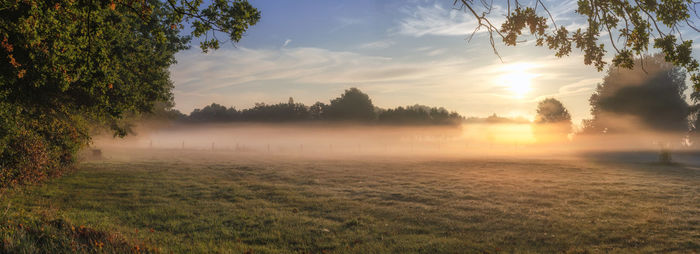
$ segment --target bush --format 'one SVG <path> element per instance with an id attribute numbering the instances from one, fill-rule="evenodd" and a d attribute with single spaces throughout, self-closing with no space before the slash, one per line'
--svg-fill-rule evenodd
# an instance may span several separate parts
<path id="1" fill-rule="evenodd" d="M 36 114 L 22 110 L 7 110 L 0 113 L 0 133 L 2 137 L 0 141 L 0 190 L 16 185 L 37 183 L 53 176 L 59 176 L 73 165 L 75 161 L 75 154 L 89 142 L 88 135 L 80 133 L 87 133 L 86 125 L 81 123 L 80 119 L 62 117 L 58 115 Z"/>
<path id="2" fill-rule="evenodd" d="M 6 139 L 7 145 L 2 154 L 3 167 L 0 173 L 0 186 L 4 187 L 15 184 L 38 181 L 46 177 L 45 169 L 49 166 L 49 153 L 46 143 L 38 134 L 25 129 L 21 129 Z"/>

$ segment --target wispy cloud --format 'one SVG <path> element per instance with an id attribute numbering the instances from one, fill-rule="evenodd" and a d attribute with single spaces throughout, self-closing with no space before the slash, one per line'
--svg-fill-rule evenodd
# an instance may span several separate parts
<path id="1" fill-rule="evenodd" d="M 578 8 L 578 4 L 577 0 L 551 0 L 545 2 L 547 8 L 552 16 L 556 20 L 568 20 L 572 19 L 572 13 Z"/>
<path id="2" fill-rule="evenodd" d="M 339 17 L 335 19 L 338 24 L 337 26 L 330 30 L 330 32 L 334 32 L 340 30 L 349 26 L 357 25 L 366 23 L 366 20 L 362 18 L 354 17 Z"/>
<path id="3" fill-rule="evenodd" d="M 478 21 L 469 13 L 450 6 L 445 7 L 442 2 L 426 6 L 407 7 L 401 10 L 406 16 L 399 20 L 397 30 L 399 34 L 408 35 L 418 37 L 427 35 L 450 36 L 465 36 L 470 35 L 476 31 L 477 34 L 488 31 L 482 28 L 477 31 L 475 30 L 478 26 Z M 542 7 L 538 7 L 538 13 L 548 18 L 548 23 L 550 13 L 559 26 L 564 25 L 571 31 L 583 27 L 582 23 L 586 20 L 581 17 L 573 13 L 578 6 L 576 0 L 552 0 L 544 2 L 549 13 L 546 13 Z M 491 13 L 492 14 L 487 16 L 494 25 L 499 27 L 501 23 L 505 21 L 504 16 L 506 11 L 504 7 L 493 3 Z"/>
<path id="4" fill-rule="evenodd" d="M 426 51 L 426 55 L 431 56 L 436 56 L 444 54 L 448 52 L 448 49 L 444 48 L 439 48 L 441 49 L 434 49 L 427 52 Z"/>
<path id="5" fill-rule="evenodd" d="M 239 49 L 222 49 L 209 54 L 202 54 L 193 50 L 178 54 L 178 64 L 171 68 L 178 108 L 188 112 L 194 107 L 200 107 L 211 102 L 211 98 L 224 98 L 240 105 L 248 105 L 269 98 L 265 96 L 250 97 L 247 93 L 254 91 L 264 94 L 282 94 L 285 87 L 303 87 L 316 93 L 314 99 L 324 99 L 318 93 L 337 94 L 332 88 L 356 86 L 368 92 L 379 101 L 389 104 L 419 103 L 449 106 L 439 101 L 450 101 L 457 94 L 464 96 L 489 90 L 489 83 L 470 71 L 478 64 L 463 58 L 444 58 L 439 61 L 429 60 L 415 60 L 411 61 L 317 48 L 297 48 L 261 49 L 237 48 Z M 411 94 L 413 99 L 406 100 L 396 94 Z M 453 103 L 462 103 L 460 98 Z M 427 95 L 436 99 L 432 99 L 422 95 Z"/>
<path id="6" fill-rule="evenodd" d="M 381 40 L 365 43 L 360 45 L 359 48 L 362 49 L 382 49 L 387 48 L 392 46 L 397 43 L 395 41 L 386 39 L 387 40 Z"/>
<path id="7" fill-rule="evenodd" d="M 583 79 L 560 87 L 556 93 L 546 94 L 535 97 L 532 101 L 539 101 L 545 98 L 559 98 L 572 96 L 579 95 L 584 95 L 590 94 L 594 91 L 597 84 L 601 82 L 601 79 L 595 78 L 590 79 Z"/>
<path id="8" fill-rule="evenodd" d="M 193 108 L 209 104 L 214 99 L 221 103 L 237 103 L 231 106 L 245 107 L 261 101 L 275 102 L 293 95 L 303 103 L 305 98 L 298 98 L 298 94 L 308 94 L 307 103 L 337 95 L 339 89 L 355 86 L 369 93 L 379 106 L 395 106 L 416 103 L 447 107 L 468 114 L 482 114 L 512 110 L 514 105 L 502 103 L 512 97 L 499 81 L 498 76 L 507 73 L 507 68 L 493 57 L 479 58 L 449 55 L 445 49 L 425 47 L 420 49 L 422 54 L 436 57 L 416 58 L 389 58 L 344 51 L 336 51 L 318 48 L 282 48 L 276 49 L 254 49 L 244 48 L 219 50 L 209 54 L 202 54 L 194 50 L 178 54 L 178 64 L 170 68 L 175 85 L 176 102 L 179 108 L 187 112 Z M 540 89 L 523 100 L 522 109 L 535 108 L 532 98 L 542 94 L 553 95 L 563 95 L 573 93 L 584 93 L 590 86 L 574 84 L 580 80 L 591 78 L 581 75 L 561 76 L 561 68 L 581 68 L 579 58 L 568 60 L 564 63 L 543 57 L 533 57 L 527 61 L 534 66 L 532 71 L 538 74 L 536 84 Z M 295 89 L 303 92 L 290 94 L 289 89 Z"/>
<path id="9" fill-rule="evenodd" d="M 176 80 L 176 90 L 180 91 L 206 93 L 217 93 L 224 89 L 230 89 L 252 82 L 260 83 L 273 82 L 316 84 L 355 84 L 360 83 L 366 86 L 376 85 L 377 89 L 414 89 L 424 86 L 461 86 L 463 91 L 480 87 L 476 85 L 466 86 L 465 81 L 475 79 L 466 70 L 473 69 L 473 63 L 464 59 L 444 59 L 440 61 L 419 61 L 409 62 L 390 58 L 365 55 L 351 52 L 335 51 L 317 48 L 283 48 L 279 50 L 269 50 L 240 48 L 242 49 L 222 50 L 206 55 L 194 52 L 181 56 L 178 64 L 172 69 L 174 80 Z"/>
<path id="10" fill-rule="evenodd" d="M 472 16 L 462 11 L 452 8 L 447 8 L 437 3 L 430 6 L 417 6 L 414 8 L 405 8 L 401 11 L 407 16 L 397 22 L 399 23 L 397 30 L 399 34 L 419 37 L 427 35 L 452 36 L 465 36 L 473 33 L 478 26 L 477 20 Z M 502 9 L 499 5 L 494 5 L 494 12 L 498 13 Z M 502 18 L 498 17 L 493 17 L 495 23 L 500 24 Z M 485 32 L 484 28 L 476 32 Z"/>

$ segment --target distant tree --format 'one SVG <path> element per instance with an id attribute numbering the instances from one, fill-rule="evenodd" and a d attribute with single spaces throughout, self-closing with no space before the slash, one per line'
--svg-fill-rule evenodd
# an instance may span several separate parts
<path id="1" fill-rule="evenodd" d="M 553 98 L 546 98 L 538 103 L 536 118 L 534 122 L 534 132 L 535 138 L 539 141 L 556 141 L 565 140 L 567 136 L 572 130 L 572 126 L 571 117 L 568 111 L 561 102 Z"/>
<path id="2" fill-rule="evenodd" d="M 561 102 L 553 98 L 546 98 L 538 103 L 537 112 L 535 123 L 540 124 L 569 122 L 567 123 L 571 124 L 571 117 L 568 111 Z"/>
<path id="3" fill-rule="evenodd" d="M 463 118 L 455 112 L 450 112 L 443 108 L 430 107 L 416 104 L 416 105 L 404 107 L 398 107 L 394 109 L 389 109 L 381 111 L 378 115 L 378 119 L 379 123 L 397 124 L 426 125 L 437 125 L 456 124 L 460 123 Z"/>
<path id="4" fill-rule="evenodd" d="M 690 39 L 684 41 L 681 31 L 684 27 L 692 32 L 700 32 L 694 23 L 698 18 L 696 7 L 698 3 L 691 0 L 646 0 L 642 1 L 618 0 L 578 0 L 574 12 L 587 18 L 583 27 L 570 32 L 565 25 L 559 24 L 542 0 L 528 1 L 509 0 L 497 1 L 456 0 L 452 2 L 460 6 L 464 11 L 476 19 L 475 33 L 479 28 L 487 31 L 492 48 L 497 55 L 496 39 L 501 39 L 505 45 L 515 46 L 524 41 L 523 30 L 531 32 L 537 46 L 545 46 L 555 51 L 554 55 L 558 57 L 568 56 L 574 47 L 580 49 L 584 54 L 584 64 L 593 65 L 601 72 L 607 64 L 604 58 L 607 52 L 603 41 L 608 41 L 614 51 L 612 66 L 630 68 L 637 66 L 634 57 L 642 57 L 648 50 L 650 45 L 665 54 L 665 60 L 691 73 L 691 81 L 695 86 L 694 100 L 700 97 L 700 65 L 691 55 L 693 45 Z M 494 24 L 494 17 L 505 17 L 503 24 Z"/>
<path id="5" fill-rule="evenodd" d="M 241 113 L 234 108 L 226 108 L 226 107 L 216 103 L 211 104 L 201 109 L 196 109 L 190 113 L 189 120 L 195 122 L 229 122 L 239 120 L 241 117 Z"/>
<path id="6" fill-rule="evenodd" d="M 495 113 L 492 114 L 484 119 L 484 122 L 493 124 L 494 123 L 508 123 L 512 120 L 511 119 L 504 117 L 499 116 Z"/>
<path id="7" fill-rule="evenodd" d="M 688 117 L 689 107 L 685 99 L 685 72 L 680 68 L 666 62 L 662 55 L 658 54 L 643 60 L 638 59 L 634 69 L 610 68 L 602 83 L 598 85 L 595 92 L 590 98 L 591 111 L 592 119 L 584 120 L 582 134 L 597 134 L 633 131 L 639 129 L 667 132 L 686 132 L 688 128 Z"/>
<path id="8" fill-rule="evenodd" d="M 171 114 L 176 117 L 169 119 L 178 119 L 184 122 L 197 123 L 246 121 L 247 122 L 292 122 L 318 120 L 353 121 L 406 125 L 452 125 L 461 123 L 464 118 L 457 113 L 449 111 L 441 107 L 430 107 L 416 104 L 416 105 L 385 110 L 374 106 L 368 96 L 355 88 L 347 89 L 339 98 L 332 100 L 330 106 L 319 101 L 309 107 L 301 103 L 296 103 L 291 96 L 286 103 L 271 104 L 261 103 L 256 103 L 254 107 L 238 111 L 233 108 L 227 108 L 219 104 L 214 103 L 203 108 L 193 110 L 189 116 L 177 117 L 177 114 L 166 109 L 159 110 L 166 112 L 160 114 Z"/>
<path id="9" fill-rule="evenodd" d="M 362 121 L 373 121 L 376 117 L 374 107 L 371 100 L 368 95 L 355 88 L 351 88 L 346 90 L 341 96 L 335 99 L 331 100 L 330 104 L 327 108 L 325 117 L 330 120 L 339 120 Z"/>
<path id="10" fill-rule="evenodd" d="M 256 103 L 254 107 L 249 109 L 246 109 L 241 112 L 243 120 L 247 121 L 268 122 L 278 122 L 301 121 L 310 120 L 311 118 L 308 108 L 303 103 L 294 103 L 293 98 L 290 97 L 288 103 L 269 104 L 261 103 Z"/>
<path id="11" fill-rule="evenodd" d="M 316 102 L 316 103 L 309 107 L 309 112 L 311 119 L 316 120 L 321 120 L 325 119 L 325 116 L 328 109 L 328 105 L 321 102 Z"/>
<path id="12" fill-rule="evenodd" d="M 518 117 L 514 118 L 504 117 L 499 116 L 495 113 L 493 113 L 493 114 L 487 117 L 469 117 L 467 118 L 462 122 L 472 124 L 470 123 L 475 123 L 498 124 L 507 123 L 516 124 L 525 124 L 525 123 L 529 124 L 530 122 L 531 121 L 523 117 Z"/>

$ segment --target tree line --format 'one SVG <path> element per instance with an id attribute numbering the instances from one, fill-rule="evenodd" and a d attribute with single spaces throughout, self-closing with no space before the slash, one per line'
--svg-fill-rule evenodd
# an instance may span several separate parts
<path id="1" fill-rule="evenodd" d="M 216 123 L 239 122 L 287 122 L 322 121 L 371 123 L 401 125 L 455 125 L 461 123 L 464 117 L 455 112 L 451 112 L 441 107 L 432 107 L 421 105 L 403 106 L 387 109 L 376 107 L 368 95 L 356 88 L 346 89 L 338 98 L 332 99 L 329 103 L 317 102 L 310 106 L 296 102 L 290 97 L 287 103 L 268 104 L 264 103 L 256 103 L 253 107 L 239 110 L 233 107 L 228 107 L 215 103 L 192 111 L 188 116 L 174 109 L 163 111 L 167 118 L 184 123 Z"/>

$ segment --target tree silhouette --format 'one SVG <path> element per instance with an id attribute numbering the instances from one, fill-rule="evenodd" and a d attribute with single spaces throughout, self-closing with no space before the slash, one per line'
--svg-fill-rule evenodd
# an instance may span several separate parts
<path id="1" fill-rule="evenodd" d="M 195 109 L 189 116 L 189 120 L 195 122 L 227 122 L 239 120 L 241 117 L 241 113 L 234 108 L 226 108 L 226 107 L 216 103 L 212 103 L 211 105 L 206 106 L 200 110 L 201 109 Z"/>
<path id="2" fill-rule="evenodd" d="M 318 120 L 324 120 L 326 116 L 327 112 L 329 106 L 328 105 L 321 102 L 316 102 L 316 103 L 309 107 L 309 111 L 311 119 Z"/>
<path id="3" fill-rule="evenodd" d="M 353 87 L 353 88 L 348 89 L 339 97 L 331 101 L 326 111 L 325 117 L 330 120 L 368 121 L 372 121 L 376 118 L 374 106 L 368 95 Z"/>
<path id="4" fill-rule="evenodd" d="M 256 103 L 253 108 L 247 109 L 241 111 L 243 121 L 266 122 L 280 122 L 299 121 L 310 120 L 311 118 L 310 112 L 306 106 L 300 103 L 295 103 L 291 97 L 288 103 L 281 103 L 269 105 L 264 103 Z"/>
<path id="5" fill-rule="evenodd" d="M 534 130 L 535 138 L 539 141 L 554 141 L 565 140 L 567 136 L 572 130 L 572 126 L 571 117 L 568 111 L 561 102 L 553 98 L 546 98 L 538 103 L 536 118 L 534 122 Z"/>
<path id="6" fill-rule="evenodd" d="M 193 110 L 189 116 L 182 116 L 179 111 L 166 109 L 159 110 L 161 119 L 170 119 L 190 123 L 251 122 L 288 122 L 311 121 L 351 121 L 376 124 L 417 125 L 455 125 L 460 123 L 465 119 L 457 113 L 449 111 L 441 107 L 430 107 L 416 104 L 416 105 L 385 110 L 374 107 L 368 95 L 355 88 L 350 88 L 339 97 L 332 100 L 330 106 L 319 101 L 309 107 L 301 103 L 295 103 L 291 96 L 287 103 L 270 104 L 262 103 L 256 103 L 254 107 L 241 110 L 230 108 L 214 103 L 203 108 Z"/>
<path id="7" fill-rule="evenodd" d="M 583 133 L 590 134 L 596 134 L 634 131 L 636 129 L 644 129 L 665 132 L 686 132 L 688 128 L 688 117 L 689 107 L 685 99 L 685 72 L 680 68 L 664 61 L 663 55 L 658 54 L 644 59 L 636 59 L 637 65 L 634 69 L 610 68 L 602 83 L 598 85 L 595 92 L 589 99 L 593 118 L 583 122 Z"/>
<path id="8" fill-rule="evenodd" d="M 378 114 L 378 120 L 380 123 L 399 124 L 424 125 L 435 125 L 454 124 L 459 122 L 463 119 L 460 115 L 454 112 L 450 112 L 443 108 L 430 107 L 416 104 L 416 105 L 404 107 L 398 107 L 394 109 L 388 109 L 383 111 Z"/>
<path id="9" fill-rule="evenodd" d="M 566 122 L 571 123 L 571 117 L 568 111 L 561 102 L 553 98 L 546 98 L 538 103 L 537 110 L 536 109 L 537 115 L 534 123 L 542 124 L 551 123 L 557 123 Z"/>

